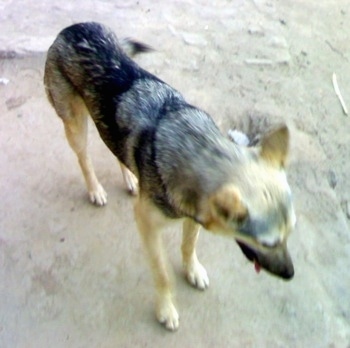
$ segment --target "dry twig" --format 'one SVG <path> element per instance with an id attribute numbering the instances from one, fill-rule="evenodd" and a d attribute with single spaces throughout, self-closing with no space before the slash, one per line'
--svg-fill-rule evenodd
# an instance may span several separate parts
<path id="1" fill-rule="evenodd" d="M 335 73 L 334 72 L 332 77 L 333 85 L 336 94 L 340 102 L 343 109 L 344 114 L 347 115 L 348 115 L 348 111 L 346 105 L 340 92 L 339 87 L 337 82 L 337 78 Z"/>

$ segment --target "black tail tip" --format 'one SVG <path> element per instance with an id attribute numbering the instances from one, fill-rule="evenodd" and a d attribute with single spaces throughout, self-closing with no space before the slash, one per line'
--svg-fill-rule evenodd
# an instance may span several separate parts
<path id="1" fill-rule="evenodd" d="M 129 41 L 132 45 L 135 52 L 136 53 L 142 53 L 154 51 L 154 48 L 146 44 L 133 40 L 129 40 Z"/>
<path id="2" fill-rule="evenodd" d="M 152 47 L 148 45 L 130 38 L 124 38 L 121 43 L 123 48 L 126 52 L 128 55 L 132 56 L 136 55 L 140 53 L 145 53 L 153 51 L 156 51 Z"/>

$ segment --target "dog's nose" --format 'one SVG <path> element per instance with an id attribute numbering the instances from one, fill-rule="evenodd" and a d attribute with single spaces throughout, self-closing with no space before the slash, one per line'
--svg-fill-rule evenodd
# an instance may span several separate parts
<path id="1" fill-rule="evenodd" d="M 280 276 L 285 280 L 291 280 L 294 276 L 294 269 L 293 265 L 291 265 L 285 269 L 281 274 L 280 272 Z"/>

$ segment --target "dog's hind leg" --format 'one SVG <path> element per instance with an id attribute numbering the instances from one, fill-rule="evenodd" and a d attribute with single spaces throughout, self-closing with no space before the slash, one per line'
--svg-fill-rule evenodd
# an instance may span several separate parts
<path id="1" fill-rule="evenodd" d="M 87 125 L 88 127 L 87 111 L 83 101 L 78 95 L 70 98 L 69 106 L 65 106 L 65 111 L 63 115 L 61 115 L 63 109 L 56 110 L 63 121 L 67 139 L 71 147 L 76 154 L 84 177 L 91 202 L 100 206 L 107 204 L 107 195 L 101 184 L 99 182 L 97 178 L 89 155 L 87 151 Z"/>
<path id="2" fill-rule="evenodd" d="M 164 324 L 166 328 L 173 331 L 177 329 L 179 325 L 179 315 L 173 303 L 172 284 L 173 283 L 171 273 L 169 274 L 166 257 L 164 251 L 162 239 L 162 229 L 166 223 L 167 220 L 156 207 L 141 195 L 138 198 L 135 205 L 135 216 L 136 220 L 150 264 L 153 277 L 156 289 L 157 298 L 156 299 L 156 312 L 157 318 L 160 323 Z"/>
<path id="3" fill-rule="evenodd" d="M 120 166 L 125 184 L 130 194 L 136 196 L 138 192 L 138 181 L 136 177 L 123 163 L 119 161 Z"/>
<path id="4" fill-rule="evenodd" d="M 183 261 L 183 265 L 186 277 L 190 284 L 199 289 L 202 290 L 206 289 L 209 285 L 209 279 L 206 270 L 198 260 L 196 253 L 195 247 L 198 239 L 200 226 L 195 222 L 189 218 L 185 218 L 183 225 L 183 237 L 182 244 L 181 248 Z"/>

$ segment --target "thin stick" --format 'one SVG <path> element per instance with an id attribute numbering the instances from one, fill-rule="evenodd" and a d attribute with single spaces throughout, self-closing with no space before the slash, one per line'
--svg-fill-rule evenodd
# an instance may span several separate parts
<path id="1" fill-rule="evenodd" d="M 346 105 L 340 92 L 339 87 L 337 82 L 337 78 L 335 73 L 334 72 L 332 77 L 333 85 L 336 94 L 340 102 L 343 109 L 344 114 L 347 115 L 348 115 L 348 111 Z"/>

